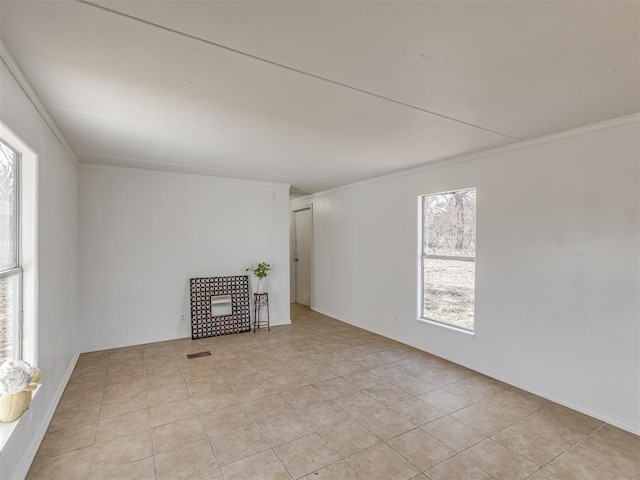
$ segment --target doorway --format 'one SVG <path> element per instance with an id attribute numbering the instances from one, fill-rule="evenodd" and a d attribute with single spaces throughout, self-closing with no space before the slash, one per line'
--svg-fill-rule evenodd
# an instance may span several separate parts
<path id="1" fill-rule="evenodd" d="M 311 207 L 294 211 L 293 215 L 294 243 L 293 247 L 294 297 L 294 302 L 303 305 L 310 306 L 311 302 L 311 249 L 312 227 L 312 212 Z"/>

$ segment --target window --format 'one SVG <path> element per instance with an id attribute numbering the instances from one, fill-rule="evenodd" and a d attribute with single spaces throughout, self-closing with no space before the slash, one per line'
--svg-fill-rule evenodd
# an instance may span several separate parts
<path id="1" fill-rule="evenodd" d="M 22 271 L 20 266 L 18 172 L 19 155 L 11 148 L 0 140 L 0 363 L 7 359 L 21 359 L 21 338 L 22 334 L 21 319 L 21 303 Z"/>
<path id="2" fill-rule="evenodd" d="M 445 324 L 469 331 L 474 330 L 476 229 L 476 189 L 466 189 L 457 191 L 421 196 L 422 211 L 421 266 L 421 317 L 428 320 Z"/>

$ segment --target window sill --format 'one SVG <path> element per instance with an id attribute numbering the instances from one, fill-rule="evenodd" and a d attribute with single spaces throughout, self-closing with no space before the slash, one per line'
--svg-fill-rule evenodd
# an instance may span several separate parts
<path id="1" fill-rule="evenodd" d="M 433 325 L 464 334 L 475 337 L 475 331 L 470 330 L 459 327 L 442 322 L 422 317 L 417 317 L 417 321 L 428 324 Z"/>
<path id="2" fill-rule="evenodd" d="M 30 418 L 30 410 L 27 410 L 20 418 L 12 422 L 8 423 L 0 423 L 0 451 L 1 453 L 5 446 L 7 444 L 13 433 L 19 424 L 23 421 L 27 421 L 27 418 Z M 40 385 L 38 385 L 37 389 L 33 391 L 32 400 L 36 397 L 40 389 Z"/>

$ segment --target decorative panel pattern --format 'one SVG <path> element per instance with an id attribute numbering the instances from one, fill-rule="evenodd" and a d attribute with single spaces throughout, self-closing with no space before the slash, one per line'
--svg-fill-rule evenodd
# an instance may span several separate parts
<path id="1" fill-rule="evenodd" d="M 192 339 L 195 339 L 228 334 L 246 332 L 251 330 L 249 290 L 249 281 L 248 276 L 228 276 L 220 277 L 190 278 L 191 321 Z M 212 316 L 212 298 L 223 295 L 230 295 L 232 300 L 232 311 L 231 315 Z"/>

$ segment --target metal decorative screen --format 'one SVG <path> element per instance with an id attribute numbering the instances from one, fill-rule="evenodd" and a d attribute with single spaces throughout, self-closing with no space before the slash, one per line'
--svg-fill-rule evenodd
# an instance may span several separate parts
<path id="1" fill-rule="evenodd" d="M 236 333 L 247 332 L 251 330 L 249 290 L 249 281 L 248 276 L 227 276 L 221 277 L 190 278 L 191 321 L 192 339 L 202 338 Z M 232 313 L 228 315 L 212 316 L 212 297 L 218 297 L 230 294 L 232 301 Z"/>

